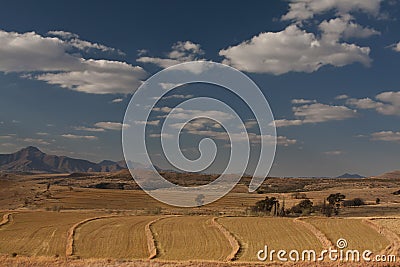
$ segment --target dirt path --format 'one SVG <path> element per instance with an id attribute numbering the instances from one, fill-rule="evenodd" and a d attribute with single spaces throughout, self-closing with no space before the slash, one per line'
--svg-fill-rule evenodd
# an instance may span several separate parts
<path id="1" fill-rule="evenodd" d="M 224 226 L 217 222 L 218 217 L 214 217 L 212 220 L 212 224 L 219 229 L 229 242 L 232 248 L 232 249 L 231 253 L 227 256 L 226 261 L 232 261 L 237 260 L 239 256 L 239 252 L 242 250 L 242 246 L 240 244 L 239 240 L 237 240 L 233 234 L 227 230 Z"/>
<path id="2" fill-rule="evenodd" d="M 325 249 L 334 248 L 334 244 L 330 241 L 326 235 L 314 226 L 311 224 L 303 220 L 303 218 L 297 218 L 293 220 L 294 222 L 302 225 L 306 228 L 313 234 L 314 234 L 319 241 Z"/>
<path id="3" fill-rule="evenodd" d="M 74 239 L 77 228 L 78 228 L 84 224 L 91 221 L 107 218 L 117 217 L 119 215 L 110 215 L 106 216 L 101 216 L 89 218 L 79 222 L 74 225 L 68 230 L 67 235 L 66 253 L 66 257 L 70 257 L 73 256 L 74 252 Z"/>

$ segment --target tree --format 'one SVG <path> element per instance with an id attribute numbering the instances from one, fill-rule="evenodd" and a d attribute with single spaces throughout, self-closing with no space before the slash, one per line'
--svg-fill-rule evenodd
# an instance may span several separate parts
<path id="1" fill-rule="evenodd" d="M 345 199 L 345 195 L 344 195 L 340 193 L 335 193 L 337 194 L 330 194 L 327 199 L 330 207 L 332 208 L 335 215 L 337 215 L 339 214 L 339 210 L 344 199 Z"/>
<path id="2" fill-rule="evenodd" d="M 313 208 L 313 203 L 311 200 L 307 199 L 303 200 L 302 201 L 291 208 L 291 212 L 298 214 L 308 215 L 312 212 Z"/>
<path id="3" fill-rule="evenodd" d="M 256 202 L 255 206 L 252 207 L 252 211 L 254 212 L 258 212 L 271 213 L 272 210 L 273 212 L 272 216 L 273 215 L 277 215 L 279 207 L 279 201 L 274 197 L 269 198 L 268 195 L 265 199 L 260 201 Z"/>

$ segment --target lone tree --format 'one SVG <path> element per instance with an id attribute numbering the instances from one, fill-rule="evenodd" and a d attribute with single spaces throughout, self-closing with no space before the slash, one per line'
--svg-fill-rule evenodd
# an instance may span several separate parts
<path id="1" fill-rule="evenodd" d="M 260 201 L 256 202 L 255 206 L 252 207 L 252 211 L 255 212 L 272 213 L 273 217 L 274 216 L 278 215 L 279 207 L 279 201 L 274 197 L 269 198 L 268 195 L 265 199 Z"/>

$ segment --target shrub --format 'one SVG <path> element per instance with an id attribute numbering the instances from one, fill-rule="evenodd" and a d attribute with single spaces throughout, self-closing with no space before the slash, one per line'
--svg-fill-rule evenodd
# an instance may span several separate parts
<path id="1" fill-rule="evenodd" d="M 347 200 L 343 202 L 343 204 L 345 207 L 352 206 L 360 206 L 365 205 L 365 202 L 360 198 L 355 198 L 351 200 Z"/>
<path id="2" fill-rule="evenodd" d="M 294 206 L 290 209 L 290 212 L 297 214 L 308 215 L 313 211 L 313 203 L 311 200 L 307 199 L 303 200 L 299 203 Z"/>

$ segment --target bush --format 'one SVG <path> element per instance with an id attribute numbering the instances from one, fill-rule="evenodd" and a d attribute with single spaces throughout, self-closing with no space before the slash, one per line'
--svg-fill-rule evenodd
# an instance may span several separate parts
<path id="1" fill-rule="evenodd" d="M 365 205 L 365 202 L 360 198 L 355 198 L 351 200 L 347 200 L 343 202 L 343 204 L 345 207 L 354 206 L 352 207 L 356 206 L 360 206 Z"/>
<path id="2" fill-rule="evenodd" d="M 303 200 L 299 203 L 294 206 L 290 209 L 290 212 L 297 214 L 308 215 L 313 211 L 313 203 L 311 200 L 307 199 Z"/>

